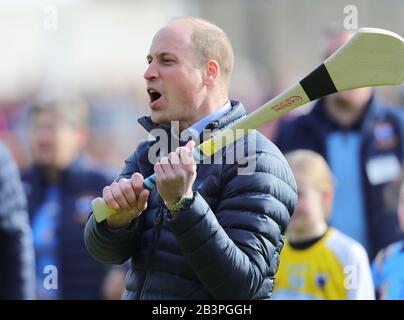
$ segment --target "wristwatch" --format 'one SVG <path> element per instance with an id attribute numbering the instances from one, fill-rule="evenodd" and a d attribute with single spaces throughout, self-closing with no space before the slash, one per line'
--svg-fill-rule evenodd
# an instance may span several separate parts
<path id="1" fill-rule="evenodd" d="M 194 199 L 194 192 L 191 197 L 182 197 L 178 202 L 173 204 L 169 204 L 165 202 L 165 204 L 168 210 L 172 212 L 178 212 L 181 210 L 190 206 Z"/>

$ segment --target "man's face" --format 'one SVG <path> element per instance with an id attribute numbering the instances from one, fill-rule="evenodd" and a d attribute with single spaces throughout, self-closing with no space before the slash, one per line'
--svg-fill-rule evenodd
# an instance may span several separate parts
<path id="1" fill-rule="evenodd" d="M 33 115 L 29 129 L 29 141 L 34 162 L 41 165 L 48 166 L 52 166 L 62 168 L 69 164 L 74 158 L 83 145 L 83 140 L 84 136 L 80 129 L 74 127 L 61 120 L 59 115 L 53 111 L 43 111 Z"/>
<path id="2" fill-rule="evenodd" d="M 330 101 L 339 106 L 340 116 L 348 118 L 346 121 L 349 122 L 349 118 L 353 116 L 356 116 L 357 113 L 361 113 L 366 107 L 366 103 L 370 98 L 372 92 L 372 88 L 367 87 L 339 92 L 338 92 L 326 97 L 327 100 Z M 343 45 L 351 39 L 353 32 L 347 31 L 329 37 L 326 42 L 325 48 L 323 54 L 323 58 L 325 59 L 332 55 L 336 51 Z"/>
<path id="3" fill-rule="evenodd" d="M 168 123 L 174 120 L 190 124 L 198 119 L 194 119 L 196 111 L 203 101 L 206 90 L 203 81 L 203 72 L 196 64 L 193 53 L 191 49 L 191 36 L 190 29 L 183 23 L 176 23 L 162 29 L 156 34 L 153 40 L 148 57 L 149 65 L 144 75 L 150 100 L 151 115 L 152 121 L 159 124 Z"/>

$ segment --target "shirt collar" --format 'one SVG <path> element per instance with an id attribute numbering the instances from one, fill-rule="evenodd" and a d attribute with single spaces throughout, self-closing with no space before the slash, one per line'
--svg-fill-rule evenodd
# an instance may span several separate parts
<path id="1" fill-rule="evenodd" d="M 226 103 L 214 112 L 199 120 L 186 129 L 181 133 L 181 137 L 182 139 L 191 137 L 195 138 L 199 136 L 209 123 L 213 122 L 213 121 L 217 120 L 226 114 L 231 108 L 231 103 L 229 99 Z"/>

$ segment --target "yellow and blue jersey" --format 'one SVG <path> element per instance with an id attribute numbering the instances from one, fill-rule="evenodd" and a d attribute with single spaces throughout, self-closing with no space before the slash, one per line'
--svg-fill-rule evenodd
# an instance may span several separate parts
<path id="1" fill-rule="evenodd" d="M 324 299 L 329 300 L 374 299 L 374 288 L 367 254 L 363 247 L 357 242 L 335 229 L 329 228 L 323 237 L 308 248 L 302 249 L 298 249 L 294 248 L 287 242 L 281 253 L 279 269 L 276 275 L 273 299 Z"/>
<path id="2" fill-rule="evenodd" d="M 372 264 L 372 273 L 378 300 L 379 299 L 394 300 L 404 300 L 404 240 L 392 244 L 379 252 Z"/>

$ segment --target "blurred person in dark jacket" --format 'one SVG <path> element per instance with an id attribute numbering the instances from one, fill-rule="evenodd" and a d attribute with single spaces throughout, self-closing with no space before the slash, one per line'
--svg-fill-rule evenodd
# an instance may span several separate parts
<path id="1" fill-rule="evenodd" d="M 399 177 L 404 155 L 404 124 L 401 110 L 394 108 L 381 101 L 372 88 L 362 88 L 333 94 L 317 101 L 309 113 L 286 122 L 281 125 L 275 142 L 282 152 L 287 152 L 298 149 L 309 149 L 320 153 L 328 162 L 335 178 L 336 189 L 334 203 L 329 224 L 358 241 L 365 247 L 371 260 L 380 249 L 401 238 L 401 234 L 397 218 L 395 205 L 397 199 L 391 199 L 392 188 Z M 352 32 L 335 30 L 328 34 L 324 55 L 326 57 L 330 55 L 350 38 Z"/>
<path id="2" fill-rule="evenodd" d="M 25 196 L 20 179 L 17 167 L 8 150 L 3 143 L 0 142 L 0 299 L 35 299 L 35 261 L 31 230 L 30 229 Z"/>
<path id="3" fill-rule="evenodd" d="M 82 154 L 88 135 L 87 123 L 88 111 L 86 103 L 80 98 L 63 99 L 44 101 L 34 105 L 29 112 L 28 138 L 34 162 L 31 168 L 23 173 L 23 179 L 28 199 L 30 219 L 33 232 L 36 259 L 37 299 L 102 299 L 103 281 L 106 272 L 106 268 L 97 263 L 87 252 L 84 243 L 82 234 L 90 211 L 92 198 L 101 192 L 105 184 L 111 183 L 113 175 L 107 168 L 98 167 Z"/>
<path id="4" fill-rule="evenodd" d="M 126 278 L 125 299 L 270 299 L 287 226 L 297 199 L 295 180 L 285 159 L 276 147 L 260 133 L 254 131 L 239 140 L 241 147 L 254 149 L 254 153 L 248 155 L 255 164 L 248 174 L 239 174 L 244 154 L 234 162 L 221 161 L 197 166 L 191 155 L 195 143 L 184 133 L 193 131 L 193 138 L 207 139 L 210 135 L 202 133 L 203 129 L 220 130 L 245 116 L 245 109 L 239 101 L 228 100 L 229 82 L 234 60 L 231 44 L 223 30 L 209 22 L 196 18 L 185 18 L 172 21 L 155 35 L 147 59 L 149 65 L 144 75 L 150 100 L 151 117 L 139 118 L 140 124 L 156 138 L 143 141 L 126 161 L 122 171 L 114 183 L 103 188 L 103 198 L 109 207 L 117 211 L 114 215 L 99 224 L 92 215 L 86 225 L 85 239 L 88 250 L 98 261 L 108 264 L 120 264 L 131 258 L 131 267 Z M 170 142 L 177 140 L 180 147 L 164 152 L 162 144 L 156 152 L 157 142 L 162 142 L 157 135 L 167 133 Z M 157 175 L 157 188 L 150 192 L 143 188 L 143 179 L 154 173 Z M 225 148 L 218 152 L 220 161 L 231 148 Z M 158 159 L 151 159 L 155 152 L 159 153 Z"/>

